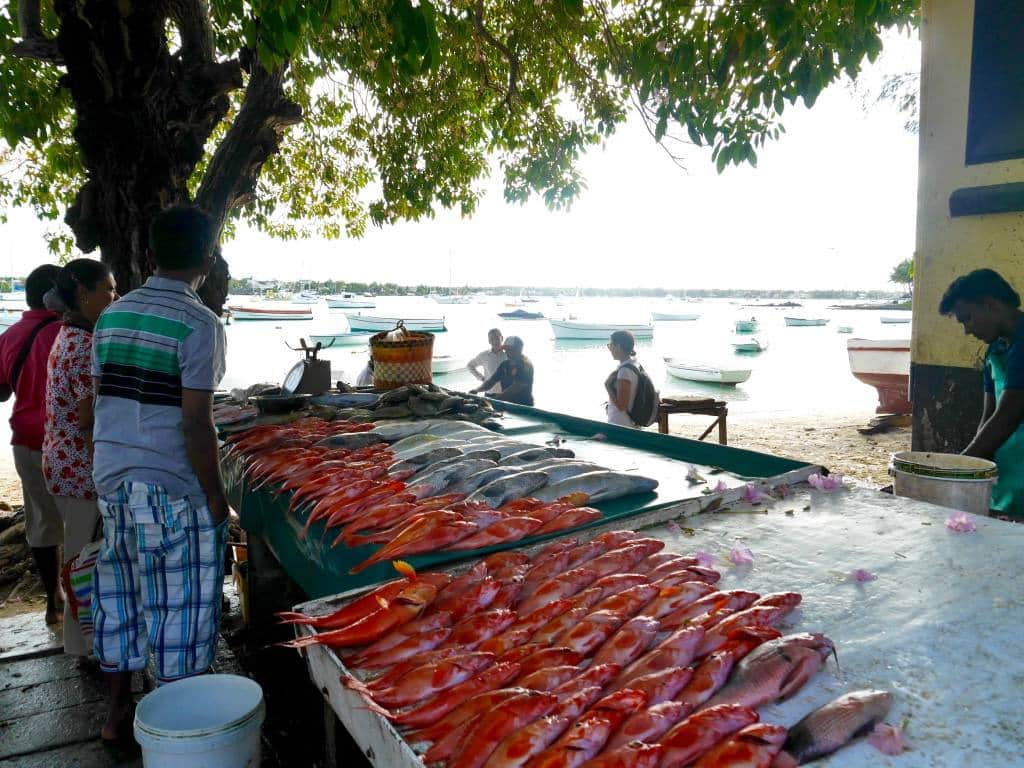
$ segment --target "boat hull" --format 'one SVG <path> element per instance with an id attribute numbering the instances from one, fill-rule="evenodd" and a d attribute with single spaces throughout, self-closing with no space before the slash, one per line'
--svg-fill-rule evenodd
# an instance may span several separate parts
<path id="1" fill-rule="evenodd" d="M 352 313 L 345 313 L 351 331 L 372 331 L 377 332 L 394 330 L 401 320 L 406 330 L 422 332 L 443 332 L 447 330 L 444 323 L 444 318 L 395 318 L 368 316 Z"/>
<path id="2" fill-rule="evenodd" d="M 236 321 L 292 321 L 313 320 L 312 310 L 287 310 L 235 307 L 229 307 L 232 319 Z"/>
<path id="3" fill-rule="evenodd" d="M 539 312 L 530 312 L 522 310 L 514 310 L 516 311 L 498 313 L 498 316 L 507 320 L 537 320 L 544 319 L 544 314 Z"/>
<path id="4" fill-rule="evenodd" d="M 556 339 L 564 339 L 607 340 L 613 332 L 625 330 L 631 332 L 637 340 L 653 339 L 653 326 L 641 324 L 602 324 L 573 321 L 549 320 Z"/>
<path id="5" fill-rule="evenodd" d="M 700 318 L 700 314 L 677 314 L 652 312 L 651 317 L 652 321 L 661 322 L 694 321 L 698 320 Z"/>
<path id="6" fill-rule="evenodd" d="M 878 392 L 879 402 L 876 412 L 901 415 L 912 413 L 912 405 L 909 398 L 910 360 L 910 340 L 880 340 L 850 339 L 847 343 L 849 361 L 851 372 L 855 378 L 875 388 Z"/>
<path id="7" fill-rule="evenodd" d="M 466 363 L 465 359 L 447 356 L 439 356 L 433 358 L 431 368 L 433 374 L 438 375 L 447 374 L 463 370 L 465 369 Z"/>
<path id="8" fill-rule="evenodd" d="M 747 369 L 723 369 L 706 366 L 677 364 L 666 360 L 666 368 L 669 374 L 678 379 L 703 383 L 709 383 L 733 386 L 745 382 L 750 378 L 752 371 Z"/>
<path id="9" fill-rule="evenodd" d="M 786 326 L 795 327 L 817 327 L 826 325 L 829 321 L 828 319 L 824 319 L 816 318 L 812 319 L 806 318 L 800 318 L 786 317 L 784 318 Z"/>
<path id="10" fill-rule="evenodd" d="M 362 300 L 328 299 L 326 303 L 328 308 L 335 309 L 352 309 L 375 308 L 376 304 L 371 301 Z"/>
<path id="11" fill-rule="evenodd" d="M 890 317 L 884 316 L 880 318 L 881 323 L 886 324 L 909 324 L 912 319 L 910 316 L 904 317 Z"/>
<path id="12" fill-rule="evenodd" d="M 365 345 L 373 334 L 369 332 L 343 332 L 335 334 L 314 334 L 309 336 L 312 343 L 322 343 L 325 347 L 334 346 L 344 346 Z"/>
<path id="13" fill-rule="evenodd" d="M 735 321 L 735 331 L 738 333 L 755 333 L 758 329 L 759 325 L 757 321 Z"/>

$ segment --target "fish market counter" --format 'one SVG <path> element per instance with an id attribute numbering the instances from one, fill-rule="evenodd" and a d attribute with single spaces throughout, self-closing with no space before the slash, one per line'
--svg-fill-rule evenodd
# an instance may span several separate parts
<path id="1" fill-rule="evenodd" d="M 517 405 L 505 418 L 504 430 L 493 435 L 540 447 L 557 445 L 572 450 L 576 458 L 618 471 L 657 479 L 657 490 L 591 504 L 603 514 L 596 525 L 616 520 L 625 525 L 635 515 L 659 509 L 673 515 L 691 514 L 739 499 L 750 482 L 766 488 L 798 483 L 820 469 L 812 465 L 770 455 L 649 432 L 643 432 Z M 388 580 L 395 574 L 388 562 L 377 563 L 356 576 L 349 571 L 380 548 L 375 544 L 349 547 L 343 543 L 332 547 L 338 530 L 325 531 L 323 523 L 315 523 L 305 536 L 302 530 L 309 512 L 289 513 L 290 492 L 279 493 L 274 486 L 256 487 L 243 474 L 243 461 L 231 456 L 222 462 L 229 498 L 250 538 L 250 577 L 259 577 L 258 571 L 280 566 L 307 597 L 318 597 Z M 416 569 L 427 568 L 561 535 L 561 532 L 469 551 L 436 551 L 405 557 Z M 699 481 L 687 478 L 689 464 L 703 477 Z M 271 555 L 276 563 L 266 564 L 263 555 Z"/>
<path id="2" fill-rule="evenodd" d="M 1024 668 L 1020 647 L 1024 584 L 1019 577 L 1024 543 L 1024 526 L 987 518 L 973 518 L 976 532 L 957 532 L 946 525 L 950 510 L 857 487 L 828 493 L 812 490 L 804 483 L 791 496 L 754 505 L 739 501 L 712 513 L 678 518 L 659 509 L 585 531 L 575 537 L 585 541 L 603 530 L 628 527 L 665 542 L 665 550 L 689 555 L 701 549 L 711 555 L 722 576 L 718 587 L 763 593 L 789 590 L 802 593 L 803 602 L 776 627 L 783 632 L 820 632 L 833 640 L 837 653 L 790 701 L 760 707 L 761 721 L 791 727 L 809 712 L 848 691 L 871 688 L 892 692 L 894 702 L 886 722 L 902 727 L 910 750 L 897 757 L 885 757 L 861 739 L 818 764 L 836 767 L 893 765 L 903 768 L 966 765 L 1020 765 L 1024 751 L 1024 731 L 1020 727 L 1021 690 Z M 422 766 L 418 756 L 387 721 L 366 707 L 364 699 L 339 681 L 348 674 L 334 651 L 324 645 L 305 648 L 311 677 L 339 719 L 374 765 L 392 768 Z M 326 614 L 352 598 L 352 592 L 295 607 L 308 614 Z M 735 547 L 748 548 L 751 564 L 734 565 L 728 555 Z M 298 635 L 311 634 L 309 627 L 299 626 Z"/>

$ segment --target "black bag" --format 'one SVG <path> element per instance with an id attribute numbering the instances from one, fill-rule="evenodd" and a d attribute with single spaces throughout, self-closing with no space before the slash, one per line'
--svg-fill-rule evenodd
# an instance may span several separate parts
<path id="1" fill-rule="evenodd" d="M 646 427 L 655 423 L 658 419 L 658 410 L 660 402 L 660 394 L 654 386 L 652 379 L 639 364 L 626 363 L 623 367 L 633 371 L 638 377 L 636 392 L 628 412 L 630 418 L 637 426 Z"/>
<path id="2" fill-rule="evenodd" d="M 24 364 L 37 336 L 44 327 L 61 318 L 54 316 L 43 320 L 34 327 L 24 342 L 12 369 L 9 383 L 5 385 L 0 386 L 0 402 L 6 402 L 13 394 L 16 388 L 16 384 Z"/>

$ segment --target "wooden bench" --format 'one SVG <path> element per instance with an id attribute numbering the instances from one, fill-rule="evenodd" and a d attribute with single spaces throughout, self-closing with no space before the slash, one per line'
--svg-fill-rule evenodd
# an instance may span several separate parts
<path id="1" fill-rule="evenodd" d="M 659 433 L 668 434 L 669 430 L 669 415 L 674 414 L 685 414 L 714 416 L 715 420 L 711 424 L 700 436 L 698 440 L 704 440 L 717 425 L 718 429 L 718 442 L 723 445 L 727 445 L 727 420 L 728 410 L 726 401 L 720 401 L 710 398 L 691 397 L 693 398 L 682 398 L 664 399 L 660 402 L 658 410 L 658 423 Z"/>

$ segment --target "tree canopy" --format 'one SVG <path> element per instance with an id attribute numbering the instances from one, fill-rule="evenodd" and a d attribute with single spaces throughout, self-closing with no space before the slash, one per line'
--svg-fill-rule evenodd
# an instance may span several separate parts
<path id="1" fill-rule="evenodd" d="M 889 281 L 895 284 L 909 287 L 913 287 L 914 277 L 914 263 L 913 259 L 906 259 L 894 267 L 889 277 Z"/>
<path id="2" fill-rule="evenodd" d="M 0 11 L 0 211 L 27 204 L 43 219 L 64 219 L 70 227 L 53 245 L 99 251 L 117 268 L 119 281 L 135 282 L 146 272 L 144 234 L 150 216 L 166 205 L 195 201 L 229 229 L 238 217 L 278 237 L 359 235 L 367 225 L 431 216 L 439 205 L 472 214 L 493 159 L 500 166 L 507 200 L 520 202 L 537 193 L 553 208 L 568 206 L 585 186 L 577 166 L 582 153 L 606 139 L 636 108 L 654 137 L 677 160 L 679 141 L 711 147 L 719 172 L 731 164 L 756 163 L 758 149 L 781 132 L 783 112 L 799 99 L 812 106 L 823 89 L 845 73 L 852 77 L 881 51 L 881 31 L 916 24 L 919 0 L 158 0 L 52 0 L 15 0 Z"/>

